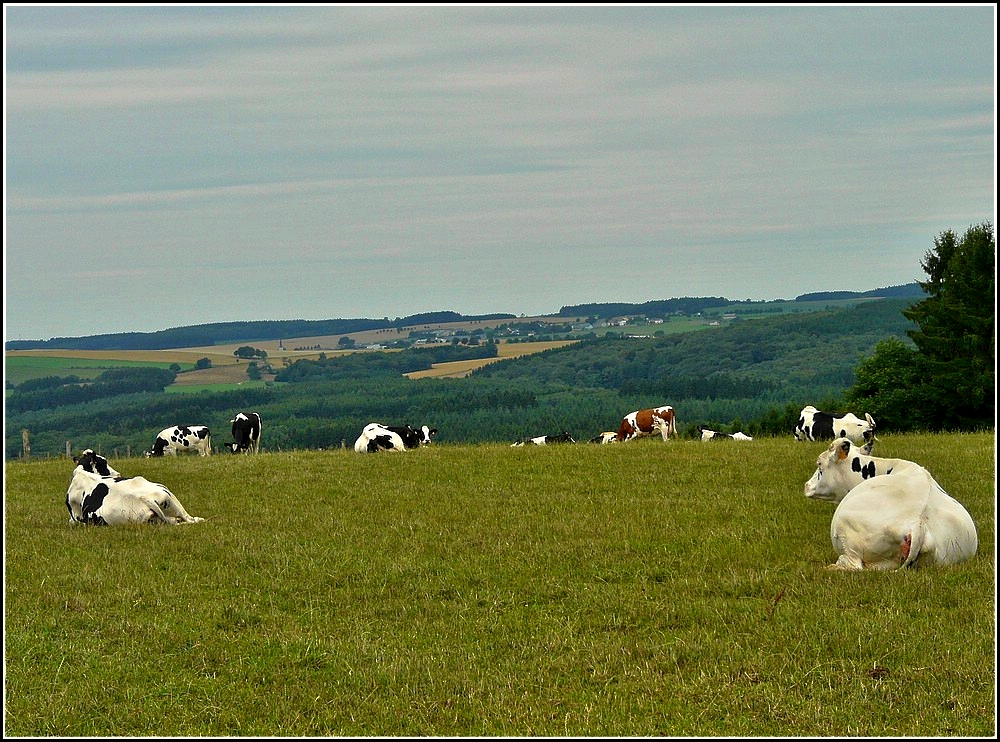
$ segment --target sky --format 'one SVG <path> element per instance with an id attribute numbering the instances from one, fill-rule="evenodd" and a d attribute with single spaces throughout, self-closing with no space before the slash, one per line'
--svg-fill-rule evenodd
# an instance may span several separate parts
<path id="1" fill-rule="evenodd" d="M 553 314 L 566 305 L 704 296 L 771 301 L 826 290 L 862 291 L 926 279 L 920 264 L 940 233 L 996 220 L 996 9 L 993 4 L 932 6 L 416 5 L 77 6 L 5 4 L 4 293 L 5 340 L 153 331 L 205 323 L 262 320 L 402 317 L 423 312 Z"/>

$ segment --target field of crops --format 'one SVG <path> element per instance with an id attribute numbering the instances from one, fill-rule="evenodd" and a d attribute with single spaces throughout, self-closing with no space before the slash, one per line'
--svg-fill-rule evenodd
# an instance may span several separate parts
<path id="1" fill-rule="evenodd" d="M 836 557 L 828 535 L 834 505 L 806 500 L 801 490 L 823 445 L 764 438 L 749 443 L 641 440 L 626 444 L 531 447 L 439 445 L 398 454 L 360 455 L 348 450 L 111 461 L 121 470 L 167 484 L 202 524 L 111 528 L 70 526 L 63 501 L 73 463 L 63 460 L 5 463 L 5 735 L 19 736 L 992 736 L 996 730 L 995 585 L 995 434 L 882 436 L 877 454 L 918 460 L 970 511 L 978 527 L 979 553 L 965 564 L 888 573 L 843 573 L 824 569 Z"/>

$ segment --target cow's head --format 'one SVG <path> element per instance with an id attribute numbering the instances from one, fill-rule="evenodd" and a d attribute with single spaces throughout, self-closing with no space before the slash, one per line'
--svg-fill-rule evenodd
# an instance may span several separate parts
<path id="1" fill-rule="evenodd" d="M 121 477 L 120 473 L 111 467 L 106 458 L 96 453 L 91 449 L 86 449 L 77 457 L 72 460 L 86 471 L 96 474 L 102 477 L 112 477 L 116 478 Z"/>
<path id="2" fill-rule="evenodd" d="M 876 475 L 876 466 L 869 455 L 870 447 L 858 448 L 847 438 L 838 438 L 831 443 L 826 450 L 818 456 L 815 472 L 805 484 L 804 493 L 807 498 L 833 502 L 840 502 L 852 488 L 866 479 Z"/>
<path id="3" fill-rule="evenodd" d="M 876 440 L 875 431 L 876 425 L 874 420 L 869 413 L 865 413 L 865 418 L 869 427 L 862 431 L 862 437 L 865 443 L 867 449 L 866 453 L 870 453 L 871 448 Z"/>

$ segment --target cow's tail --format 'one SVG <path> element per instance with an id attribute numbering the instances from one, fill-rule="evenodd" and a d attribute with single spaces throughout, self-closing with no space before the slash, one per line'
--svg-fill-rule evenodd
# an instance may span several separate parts
<path id="1" fill-rule="evenodd" d="M 905 568 L 913 566 L 919 557 L 925 540 L 925 536 L 927 532 L 927 525 L 922 516 L 906 534 L 901 544 L 901 561 L 900 568 Z"/>
<path id="2" fill-rule="evenodd" d="M 922 506 L 919 511 L 918 515 L 906 534 L 901 544 L 901 559 L 900 568 L 912 567 L 919 558 L 925 542 L 928 531 L 927 516 L 927 509 L 932 487 L 936 484 L 930 474 L 925 472 L 927 489 L 924 496 Z"/>

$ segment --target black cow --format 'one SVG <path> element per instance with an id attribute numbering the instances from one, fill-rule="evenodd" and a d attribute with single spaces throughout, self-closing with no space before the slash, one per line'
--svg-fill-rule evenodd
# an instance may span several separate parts
<path id="1" fill-rule="evenodd" d="M 231 422 L 234 442 L 229 444 L 230 450 L 234 453 L 259 453 L 262 424 L 260 415 L 256 412 L 239 412 Z"/>

